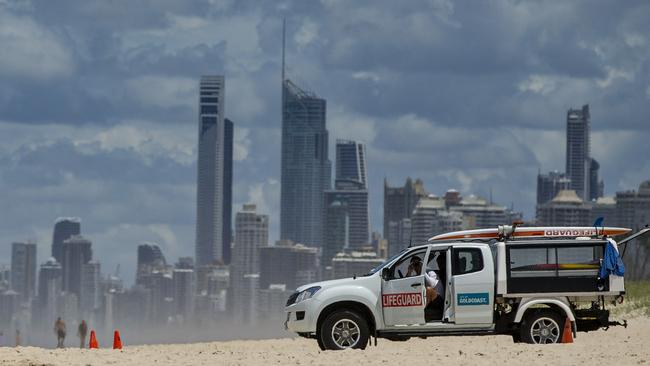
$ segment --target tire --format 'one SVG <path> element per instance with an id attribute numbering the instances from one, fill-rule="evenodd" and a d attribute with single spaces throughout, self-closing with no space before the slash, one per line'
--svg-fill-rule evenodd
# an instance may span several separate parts
<path id="1" fill-rule="evenodd" d="M 564 322 L 559 314 L 555 311 L 548 309 L 544 309 L 532 312 L 527 317 L 522 325 L 520 338 L 522 342 L 533 344 L 546 344 L 561 343 L 562 334 Z"/>
<path id="2" fill-rule="evenodd" d="M 316 338 L 318 346 L 319 346 L 320 350 L 324 351 L 326 350 L 325 346 L 322 341 L 321 338 L 320 334 L 317 334 L 315 338 Z"/>
<path id="3" fill-rule="evenodd" d="M 369 340 L 370 333 L 366 319 L 354 311 L 344 310 L 340 310 L 329 315 L 323 322 L 320 328 L 319 340 L 326 350 L 341 350 L 349 348 L 360 349 L 365 349 Z"/>

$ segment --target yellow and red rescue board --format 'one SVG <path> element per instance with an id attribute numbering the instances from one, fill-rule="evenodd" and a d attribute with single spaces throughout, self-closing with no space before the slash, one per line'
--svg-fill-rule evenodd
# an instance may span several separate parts
<path id="1" fill-rule="evenodd" d="M 557 238 L 594 237 L 606 235 L 609 236 L 616 236 L 629 233 L 632 229 L 615 227 L 602 227 L 598 228 L 592 227 L 518 227 L 506 237 L 511 238 Z M 429 239 L 429 242 L 459 239 L 481 239 L 486 240 L 503 238 L 504 234 L 503 230 L 496 228 L 490 229 L 482 229 L 459 231 L 437 235 Z"/>

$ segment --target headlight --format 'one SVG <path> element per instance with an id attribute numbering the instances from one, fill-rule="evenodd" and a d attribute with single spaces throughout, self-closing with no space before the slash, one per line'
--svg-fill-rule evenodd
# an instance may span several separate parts
<path id="1" fill-rule="evenodd" d="M 295 303 L 299 303 L 300 302 L 308 299 L 312 297 L 315 293 L 321 289 L 321 287 L 319 286 L 314 286 L 300 292 L 297 297 L 295 301 Z"/>

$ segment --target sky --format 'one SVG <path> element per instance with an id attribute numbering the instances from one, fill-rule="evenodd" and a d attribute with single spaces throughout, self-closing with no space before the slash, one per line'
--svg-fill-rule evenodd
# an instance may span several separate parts
<path id="1" fill-rule="evenodd" d="M 372 230 L 381 232 L 384 177 L 393 185 L 402 185 L 408 176 L 422 178 L 428 192 L 440 195 L 452 187 L 465 194 L 492 195 L 494 201 L 523 212 L 527 220 L 534 216 L 537 171 L 564 170 L 566 110 L 591 105 L 592 155 L 600 162 L 606 195 L 635 188 L 650 176 L 650 4 L 646 1 L 479 1 L 415 0 L 401 3 L 393 0 L 221 1 L 0 1 L 0 263 L 9 263 L 12 241 L 36 240 L 40 264 L 50 256 L 53 223 L 60 216 L 81 216 L 83 234 L 93 241 L 94 256 L 101 261 L 103 273 L 119 271 L 126 283 L 133 283 L 137 245 L 145 241 L 159 243 L 169 262 L 194 253 L 199 76 L 222 73 L 226 78 L 225 115 L 235 122 L 233 212 L 249 201 L 270 217 L 272 242 L 278 238 L 281 119 L 281 52 L 282 18 L 287 22 L 287 76 L 296 83 L 326 99 L 332 161 L 336 138 L 357 139 L 367 143 Z"/>

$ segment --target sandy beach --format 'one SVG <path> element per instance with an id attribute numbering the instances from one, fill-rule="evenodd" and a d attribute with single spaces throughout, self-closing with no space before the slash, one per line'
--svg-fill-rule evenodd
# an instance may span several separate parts
<path id="1" fill-rule="evenodd" d="M 619 327 L 587 333 L 580 333 L 573 344 L 540 345 L 514 344 L 509 336 L 415 338 L 406 342 L 395 342 L 379 339 L 377 347 L 371 346 L 364 351 L 357 350 L 321 352 L 313 340 L 294 338 L 250 341 L 237 341 L 163 345 L 126 346 L 123 350 L 101 349 L 97 350 L 63 349 L 48 349 L 32 347 L 0 348 L 0 365 L 235 365 L 461 365 L 495 365 L 510 362 L 529 365 L 580 365 L 593 364 L 632 365 L 650 365 L 650 318 L 640 317 L 629 320 L 628 328 Z M 122 339 L 128 343 L 128 336 Z"/>

